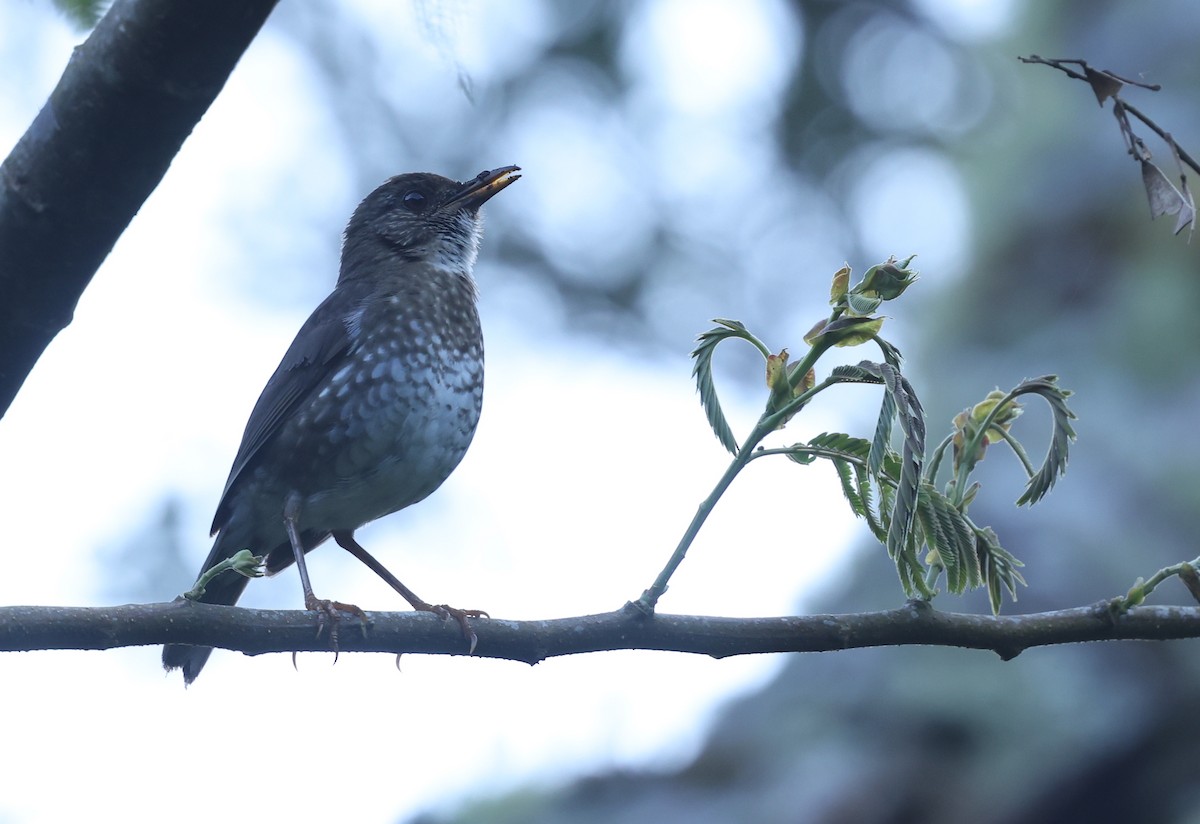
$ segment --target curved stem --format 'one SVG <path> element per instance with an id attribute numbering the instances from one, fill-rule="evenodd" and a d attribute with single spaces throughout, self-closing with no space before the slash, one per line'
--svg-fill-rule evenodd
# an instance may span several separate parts
<path id="1" fill-rule="evenodd" d="M 1021 444 L 1006 430 L 1000 429 L 998 431 L 1003 439 L 1010 447 L 1016 455 L 1022 464 L 1029 478 L 1033 477 L 1037 471 L 1028 456 Z"/>
<path id="2" fill-rule="evenodd" d="M 652 584 L 633 605 L 647 616 L 653 614 L 658 600 L 667 590 L 669 580 L 685 557 L 689 548 L 718 501 L 744 466 L 748 463 L 754 444 L 767 433 L 758 434 L 760 427 L 756 426 L 750 437 L 739 451 L 708 497 L 700 504 L 697 511 L 668 562 Z"/>
<path id="3" fill-rule="evenodd" d="M 770 357 L 772 353 L 765 343 L 746 329 L 742 338 L 756 347 L 764 359 Z"/>

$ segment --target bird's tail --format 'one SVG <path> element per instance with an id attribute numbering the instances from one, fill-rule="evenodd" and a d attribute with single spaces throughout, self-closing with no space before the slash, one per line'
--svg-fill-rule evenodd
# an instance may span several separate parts
<path id="1" fill-rule="evenodd" d="M 162 657 L 163 666 L 168 671 L 181 668 L 186 685 L 192 683 L 201 671 L 214 648 L 184 644 L 169 644 L 164 646 Z M 250 579 L 232 570 L 228 570 L 214 577 L 206 586 L 205 591 L 199 600 L 205 603 L 227 605 L 235 605 Z M 233 534 L 236 530 L 222 529 L 215 541 L 212 549 L 202 568 L 202 573 L 246 547 L 242 536 Z"/>

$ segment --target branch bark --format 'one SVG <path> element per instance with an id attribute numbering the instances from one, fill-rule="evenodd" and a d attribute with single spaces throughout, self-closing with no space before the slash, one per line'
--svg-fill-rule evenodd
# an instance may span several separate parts
<path id="1" fill-rule="evenodd" d="M 932 645 L 991 650 L 1007 661 L 1030 647 L 1094 641 L 1200 638 L 1200 607 L 1140 606 L 1122 613 L 1110 602 L 1050 612 L 1010 616 L 995 616 L 940 612 L 926 602 L 912 601 L 894 610 L 865 613 L 792 617 L 736 618 L 658 614 L 648 617 L 632 605 L 610 613 L 546 620 L 479 619 L 473 623 L 478 635 L 477 656 L 533 663 L 557 656 L 612 650 L 656 650 L 701 654 L 719 658 L 750 653 L 817 652 L 877 646 Z M 328 629 L 318 634 L 316 617 L 310 612 L 247 609 L 190 602 L 181 598 L 169 603 L 104 607 L 0 607 L 0 651 L 67 649 L 97 650 L 172 642 L 210 645 L 254 655 L 272 652 L 333 650 Z M 468 646 L 457 625 L 423 613 L 371 612 L 366 628 L 349 615 L 339 624 L 338 651 L 466 655 Z"/>
<path id="2" fill-rule="evenodd" d="M 258 32 L 278 0 L 211 0 L 201 3 L 172 0 L 117 0 L 82 46 L 78 47 L 46 104 L 0 168 L 0 417 L 4 414 L 34 364 L 55 335 L 69 324 L 80 296 L 122 232 L 166 172 L 177 151 L 223 87 L 238 60 Z"/>

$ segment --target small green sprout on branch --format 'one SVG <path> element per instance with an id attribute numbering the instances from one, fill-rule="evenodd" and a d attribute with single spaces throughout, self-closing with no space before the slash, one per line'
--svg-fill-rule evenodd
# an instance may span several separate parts
<path id="1" fill-rule="evenodd" d="M 264 577 L 265 573 L 265 556 L 255 556 L 250 550 L 242 549 L 231 556 L 222 560 L 203 572 L 190 590 L 182 594 L 184 598 L 193 601 L 200 601 L 205 593 L 207 585 L 215 578 L 226 571 L 232 570 L 248 578 Z"/>
<path id="2" fill-rule="evenodd" d="M 1200 557 L 1191 561 L 1183 562 L 1161 569 L 1147 581 L 1139 576 L 1124 597 L 1114 599 L 1110 608 L 1116 614 L 1123 614 L 1143 603 L 1148 595 L 1156 589 L 1159 584 L 1173 577 L 1178 577 L 1196 601 L 1200 602 Z"/>
<path id="3" fill-rule="evenodd" d="M 900 350 L 879 336 L 885 318 L 874 314 L 884 302 L 899 298 L 918 277 L 909 259 L 891 259 L 870 268 L 852 288 L 848 265 L 835 273 L 830 295 L 831 313 L 806 334 L 807 353 L 793 365 L 785 348 L 776 354 L 738 320 L 716 319 L 718 326 L 701 335 L 692 356 L 700 399 L 713 433 L 734 458 L 710 494 L 701 504 L 664 569 L 633 605 L 650 615 L 714 506 L 745 466 L 756 459 L 782 454 L 803 466 L 821 459 L 832 463 L 847 502 L 888 551 L 907 597 L 928 600 L 936 596 L 938 580 L 944 575 L 946 588 L 954 594 L 986 586 L 994 613 L 1000 610 L 1003 591 L 1015 601 L 1022 563 L 1002 547 L 993 529 L 977 525 L 967 513 L 980 488 L 970 477 L 991 446 L 1004 444 L 1017 456 L 1029 479 L 1017 505 L 1033 504 L 1042 499 L 1066 469 L 1075 416 L 1066 404 L 1071 393 L 1060 388 L 1054 375 L 1027 380 L 1007 392 L 996 390 L 954 418 L 952 429 L 926 460 L 926 428 L 923 408 L 911 383 L 903 374 Z M 884 391 L 872 439 L 827 432 L 791 446 L 764 448 L 759 445 L 771 433 L 782 428 L 822 391 L 847 383 L 880 385 Z M 763 412 L 746 438 L 739 443 L 720 405 L 712 375 L 712 358 L 719 343 L 736 338 L 752 344 L 765 359 L 768 393 Z M 1050 446 L 1040 466 L 1035 466 L 1011 429 L 1023 411 L 1018 398 L 1038 395 L 1049 405 L 1053 424 Z M 831 349 L 875 343 L 882 359 L 835 367 L 818 383 L 814 366 Z M 951 456 L 945 481 L 939 488 L 938 481 L 948 450 Z"/>

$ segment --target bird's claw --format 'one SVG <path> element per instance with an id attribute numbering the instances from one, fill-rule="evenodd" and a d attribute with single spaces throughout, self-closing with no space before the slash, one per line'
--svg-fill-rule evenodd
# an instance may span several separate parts
<path id="1" fill-rule="evenodd" d="M 317 638 L 322 634 L 328 622 L 330 629 L 330 643 L 335 655 L 334 664 L 338 659 L 339 651 L 338 642 L 338 630 L 339 624 L 342 619 L 340 613 L 348 614 L 358 618 L 364 637 L 366 637 L 368 620 L 365 611 L 355 605 L 330 600 L 320 599 L 315 597 L 306 597 L 305 603 L 306 609 L 317 613 L 318 622 L 317 631 Z"/>
<path id="2" fill-rule="evenodd" d="M 473 655 L 478 643 L 478 637 L 471 624 L 471 619 L 490 618 L 489 614 L 485 611 L 476 609 L 459 609 L 444 604 L 431 606 L 428 610 L 445 620 L 454 619 L 458 624 L 463 636 L 469 643 L 468 655 Z"/>

